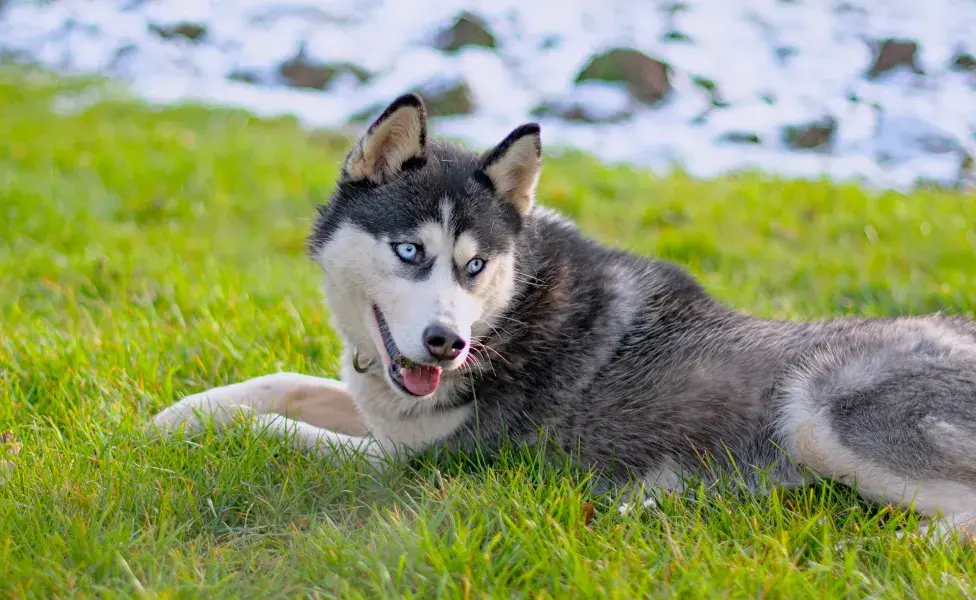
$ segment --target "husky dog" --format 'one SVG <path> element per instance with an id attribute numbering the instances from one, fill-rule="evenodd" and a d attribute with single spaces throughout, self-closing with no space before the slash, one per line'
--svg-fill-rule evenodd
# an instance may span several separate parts
<path id="1" fill-rule="evenodd" d="M 415 94 L 397 98 L 371 125 L 346 156 L 332 200 L 320 208 L 308 241 L 309 253 L 325 272 L 324 292 L 334 326 L 343 339 L 342 382 L 291 373 L 271 374 L 190 396 L 154 417 L 161 429 L 199 425 L 204 416 L 225 424 L 241 411 L 252 412 L 253 421 L 317 449 L 356 446 L 369 457 L 418 452 L 430 446 L 493 448 L 505 438 L 534 441 L 542 430 L 585 463 L 619 481 L 641 480 L 654 489 L 679 487 L 686 474 L 706 478 L 733 469 L 755 485 L 759 471 L 778 485 L 794 486 L 809 482 L 809 474 L 853 483 L 866 499 L 902 505 L 963 528 L 976 516 L 976 322 L 943 316 L 792 322 L 754 318 L 721 305 L 679 267 L 602 246 L 533 200 L 541 168 L 540 126 L 530 122 L 519 127 L 481 156 L 428 136 L 424 104 Z"/>

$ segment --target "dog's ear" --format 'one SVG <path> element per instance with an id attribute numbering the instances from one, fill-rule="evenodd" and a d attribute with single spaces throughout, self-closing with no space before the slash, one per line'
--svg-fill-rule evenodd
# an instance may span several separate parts
<path id="1" fill-rule="evenodd" d="M 423 157 L 426 149 L 426 110 L 420 97 L 414 94 L 405 94 L 394 100 L 370 126 L 347 155 L 342 168 L 341 176 L 344 181 L 357 181 L 368 180 L 374 183 L 383 183 L 391 179 L 400 172 L 404 164 L 409 160 Z"/>
<path id="2" fill-rule="evenodd" d="M 511 132 L 504 140 L 483 156 L 480 167 L 491 182 L 497 194 L 506 201 L 511 203 L 520 215 L 525 216 L 530 212 L 534 203 L 535 190 L 541 173 L 542 160 L 540 126 L 536 123 L 528 123 L 520 126 Z"/>

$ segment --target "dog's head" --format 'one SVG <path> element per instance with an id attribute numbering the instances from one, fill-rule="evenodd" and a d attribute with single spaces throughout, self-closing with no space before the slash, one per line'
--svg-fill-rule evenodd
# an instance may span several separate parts
<path id="1" fill-rule="evenodd" d="M 325 293 L 334 324 L 365 359 L 381 363 L 390 386 L 407 397 L 427 397 L 436 393 L 442 374 L 458 369 L 471 359 L 472 342 L 491 329 L 494 320 L 511 301 L 517 280 L 515 268 L 516 247 L 526 218 L 532 209 L 541 166 L 540 126 L 532 123 L 519 126 L 491 150 L 479 156 L 456 145 L 428 138 L 425 107 L 419 97 L 409 94 L 396 99 L 371 125 L 346 156 L 332 200 L 320 209 L 309 239 L 310 254 L 326 273 Z"/>

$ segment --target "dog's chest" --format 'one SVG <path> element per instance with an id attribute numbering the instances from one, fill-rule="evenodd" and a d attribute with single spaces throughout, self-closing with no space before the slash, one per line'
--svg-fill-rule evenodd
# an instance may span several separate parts
<path id="1" fill-rule="evenodd" d="M 468 406 L 433 411 L 417 409 L 408 417 L 404 417 L 404 398 L 395 392 L 384 378 L 372 375 L 358 373 L 351 367 L 344 369 L 343 377 L 368 428 L 380 444 L 391 444 L 398 447 L 405 446 L 414 451 L 421 451 L 436 441 L 446 438 L 458 429 L 470 416 L 472 408 Z"/>

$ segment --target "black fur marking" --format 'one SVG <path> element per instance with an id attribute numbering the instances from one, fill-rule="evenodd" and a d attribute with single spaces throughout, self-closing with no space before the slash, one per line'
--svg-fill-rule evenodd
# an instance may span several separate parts
<path id="1" fill-rule="evenodd" d="M 483 170 L 479 169 L 473 173 L 472 178 L 475 182 L 484 187 L 492 193 L 496 193 L 496 189 L 494 183 L 491 179 Z"/>
<path id="2" fill-rule="evenodd" d="M 410 157 L 400 165 L 399 169 L 401 172 L 410 171 L 414 171 L 422 169 L 425 165 L 427 160 L 424 156 Z"/>
<path id="3" fill-rule="evenodd" d="M 422 152 L 426 148 L 427 129 L 427 113 L 422 99 L 416 94 L 409 93 L 402 95 L 393 101 L 373 122 L 367 130 L 367 136 L 375 131 L 375 129 L 399 109 L 406 107 L 410 107 L 415 108 L 418 112 L 421 127 L 420 138 L 420 147 Z"/>
<path id="4" fill-rule="evenodd" d="M 515 129 L 483 157 L 480 165 L 481 169 L 485 169 L 490 166 L 501 158 L 515 142 L 526 136 L 535 136 L 535 145 L 537 158 L 542 156 L 541 141 L 539 137 L 541 133 L 541 128 L 539 124 L 533 122 L 524 124 Z"/>

